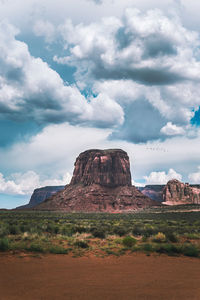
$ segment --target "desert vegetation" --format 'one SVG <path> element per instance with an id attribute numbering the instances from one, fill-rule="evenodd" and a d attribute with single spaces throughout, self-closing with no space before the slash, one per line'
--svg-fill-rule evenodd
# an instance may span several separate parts
<path id="1" fill-rule="evenodd" d="M 155 209 L 131 214 L 122 214 L 94 213 L 90 214 L 82 213 L 73 213 L 21 211 L 10 211 L 0 212 L 0 252 L 9 252 L 15 254 L 24 252 L 35 253 L 71 254 L 75 257 L 85 255 L 93 255 L 103 257 L 107 255 L 113 255 L 117 256 L 138 251 L 144 252 L 148 255 L 154 253 L 172 255 L 182 255 L 194 257 L 200 257 L 200 211 L 190 211 L 192 207 L 186 207 L 189 211 L 183 213 L 179 207 L 176 211 L 172 211 L 168 208 Z"/>

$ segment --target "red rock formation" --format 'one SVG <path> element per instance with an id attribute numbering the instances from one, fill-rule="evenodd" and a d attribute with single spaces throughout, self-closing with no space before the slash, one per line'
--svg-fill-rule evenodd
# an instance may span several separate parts
<path id="1" fill-rule="evenodd" d="M 76 160 L 73 176 L 70 184 L 65 187 L 65 189 L 59 192 L 36 207 L 35 209 L 42 210 L 60 210 L 70 212 L 74 211 L 91 212 L 117 212 L 138 210 L 139 209 L 156 205 L 157 203 L 144 195 L 132 185 L 131 187 L 131 179 L 129 159 L 127 153 L 119 149 L 114 149 L 110 150 L 89 150 L 80 154 Z"/>
<path id="2" fill-rule="evenodd" d="M 104 186 L 114 187 L 119 186 L 124 186 L 126 185 L 131 186 L 131 179 L 129 159 L 127 154 L 125 151 L 118 149 L 112 150 L 89 150 L 84 152 L 80 154 L 76 160 L 75 165 L 73 176 L 71 182 L 72 185 L 79 183 L 83 183 L 85 185 L 90 185 L 94 183 Z"/>
<path id="3" fill-rule="evenodd" d="M 162 204 L 171 205 L 190 204 L 200 204 L 200 188 L 199 188 L 195 186 L 191 186 L 187 183 L 185 184 L 175 179 L 173 179 L 168 182 L 163 191 L 163 199 L 164 203 Z"/>

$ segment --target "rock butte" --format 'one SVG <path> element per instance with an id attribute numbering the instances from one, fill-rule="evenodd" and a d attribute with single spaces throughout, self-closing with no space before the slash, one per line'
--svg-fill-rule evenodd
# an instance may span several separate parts
<path id="1" fill-rule="evenodd" d="M 164 188 L 163 191 L 163 204 L 170 205 L 190 204 L 200 204 L 200 186 L 196 185 L 197 186 L 193 185 L 191 186 L 187 183 L 185 184 L 175 179 L 171 180 L 170 180 Z"/>
<path id="2" fill-rule="evenodd" d="M 73 174 L 70 184 L 65 186 L 64 190 L 60 191 L 34 208 L 38 210 L 59 210 L 71 212 L 75 211 L 82 212 L 113 212 L 132 211 L 156 205 L 157 203 L 141 193 L 136 187 L 131 185 L 131 178 L 129 158 L 126 152 L 120 149 L 114 149 L 102 150 L 95 149 L 91 150 L 88 150 L 82 153 L 77 157 Z"/>

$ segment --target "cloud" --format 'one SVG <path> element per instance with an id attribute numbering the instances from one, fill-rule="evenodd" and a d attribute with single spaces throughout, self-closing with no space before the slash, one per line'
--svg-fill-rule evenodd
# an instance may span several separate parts
<path id="1" fill-rule="evenodd" d="M 168 18 L 160 10 L 152 10 L 142 13 L 136 9 L 126 9 L 124 17 L 120 19 L 115 17 L 105 18 L 100 23 L 93 23 L 86 25 L 81 24 L 74 26 L 70 20 L 66 21 L 59 29 L 63 37 L 65 43 L 69 48 L 70 54 L 63 58 L 57 58 L 57 62 L 70 64 L 77 67 L 77 77 L 103 79 L 112 79 L 116 80 L 123 79 L 130 79 L 146 85 L 160 85 L 173 84 L 191 79 L 198 74 L 199 78 L 199 63 L 196 57 L 195 50 L 199 46 L 198 34 L 183 27 L 178 18 Z M 189 72 L 185 67 L 184 61 L 190 67 Z"/>
<path id="2" fill-rule="evenodd" d="M 75 84 L 70 86 L 64 83 L 59 74 L 49 67 L 42 59 L 31 56 L 26 44 L 14 38 L 18 32 L 16 28 L 2 21 L 0 27 L 0 45 L 1 49 L 0 56 L 0 117 L 9 118 L 14 120 L 26 121 L 32 119 L 40 124 L 57 123 L 62 123 L 67 121 L 73 124 L 84 123 L 96 126 L 100 123 L 104 126 L 116 126 L 119 119 L 119 123 L 123 122 L 123 112 L 119 105 L 110 99 L 102 94 L 98 96 L 92 101 L 83 96 Z M 114 117 L 104 120 L 104 116 L 110 115 Z M 106 109 L 106 114 L 103 113 Z"/>
<path id="3" fill-rule="evenodd" d="M 61 185 L 65 185 L 70 182 L 71 176 L 69 173 L 64 174 L 62 178 L 58 179 L 51 179 L 41 180 L 40 176 L 35 172 L 33 171 L 28 171 L 24 173 L 18 173 L 12 174 L 10 175 L 10 179 L 5 178 L 1 172 L 0 175 L 0 193 L 10 194 L 17 195 L 30 195 L 36 187 L 37 188 L 47 186 Z"/>
<path id="4" fill-rule="evenodd" d="M 188 176 L 189 182 L 192 183 L 196 184 L 200 184 L 200 166 L 198 166 L 198 171 L 193 173 L 190 173 Z"/>
<path id="5" fill-rule="evenodd" d="M 94 2 L 94 3 L 99 5 L 103 3 L 103 0 L 87 0 L 90 1 Z"/>
<path id="6" fill-rule="evenodd" d="M 110 137 L 112 139 L 124 139 L 124 140 L 136 143 L 144 143 L 147 141 L 159 139 L 163 136 L 158 134 L 160 129 L 163 126 L 166 120 L 160 113 L 158 109 L 152 106 L 147 100 L 140 99 L 128 104 L 124 107 L 126 117 L 124 123 L 113 132 Z"/>
<path id="7" fill-rule="evenodd" d="M 160 132 L 168 136 L 182 135 L 186 132 L 185 131 L 183 128 L 171 123 L 172 122 L 168 122 L 165 126 L 161 128 Z"/>
<path id="8" fill-rule="evenodd" d="M 169 180 L 173 179 L 177 179 L 181 181 L 182 179 L 182 175 L 178 173 L 173 169 L 169 169 L 168 173 L 164 172 L 165 171 L 157 172 L 152 172 L 148 175 L 150 176 L 144 176 L 145 181 L 146 179 L 146 184 L 166 184 Z"/>
<path id="9" fill-rule="evenodd" d="M 51 42 L 55 41 L 56 36 L 56 32 L 55 28 L 52 23 L 48 22 L 50 21 L 39 20 L 34 24 L 33 31 L 35 35 L 40 37 L 44 37 L 46 42 L 49 43 L 53 43 Z"/>
<path id="10" fill-rule="evenodd" d="M 199 34 L 184 27 L 177 15 L 166 16 L 158 9 L 150 10 L 144 13 L 136 9 L 126 9 L 123 17 L 109 17 L 95 23 L 73 25 L 72 21 L 68 19 L 64 24 L 58 27 L 58 31 L 62 35 L 64 45 L 66 49 L 66 56 L 54 55 L 54 61 L 60 64 L 77 67 L 75 77 L 81 89 L 89 88 L 93 92 L 100 93 L 108 96 L 122 107 L 124 111 L 124 124 L 118 125 L 118 129 L 114 131 L 112 137 L 123 139 L 134 142 L 145 142 L 149 140 L 170 138 L 174 135 L 181 134 L 191 134 L 191 120 L 200 105 L 200 81 L 200 54 L 199 50 L 200 42 Z M 134 113 L 134 107 L 139 104 L 129 104 L 136 101 L 145 104 L 138 114 Z M 138 118 L 145 116 L 138 125 Z M 154 117 L 150 118 L 152 111 Z M 131 124 L 136 126 L 129 128 Z M 193 122 L 194 127 L 197 124 Z"/>
<path id="11" fill-rule="evenodd" d="M 43 36 L 47 42 L 52 43 L 58 34 L 62 35 L 64 49 L 66 56 L 53 55 L 55 62 L 76 67 L 75 82 L 69 85 L 63 81 L 57 72 L 41 59 L 31 56 L 26 43 L 17 40 L 18 29 L 2 21 L 0 28 L 2 51 L 0 55 L 0 117 L 23 121 L 31 120 L 44 126 L 51 123 L 62 123 L 79 124 L 93 127 L 114 128 L 111 138 L 122 139 L 137 143 L 172 137 L 168 126 L 173 125 L 173 133 L 185 130 L 186 135 L 191 129 L 189 125 L 200 104 L 200 93 L 198 88 L 200 77 L 198 55 L 198 49 L 200 42 L 198 34 L 183 27 L 179 19 L 174 17 L 169 18 L 158 10 L 153 10 L 143 13 L 135 9 L 126 9 L 123 17 L 107 17 L 96 23 L 74 25 L 69 19 L 63 24 L 56 26 L 47 20 L 37 19 L 33 29 L 36 35 Z"/>
<path id="12" fill-rule="evenodd" d="M 110 134 L 111 130 L 103 128 L 104 129 L 99 129 L 87 127 L 74 126 L 64 122 L 63 124 L 51 125 L 46 126 L 42 131 L 32 137 L 27 141 L 17 143 L 8 149 L 1 148 L 0 153 L 1 169 L 3 173 L 5 169 L 7 173 L 19 172 L 23 173 L 27 170 L 32 170 L 41 175 L 46 175 L 47 177 L 51 177 L 53 172 L 55 177 L 57 177 L 66 172 L 71 173 L 73 169 L 73 165 L 76 158 L 81 151 L 92 148 L 102 147 L 103 144 L 106 148 L 106 140 L 108 135 Z"/>

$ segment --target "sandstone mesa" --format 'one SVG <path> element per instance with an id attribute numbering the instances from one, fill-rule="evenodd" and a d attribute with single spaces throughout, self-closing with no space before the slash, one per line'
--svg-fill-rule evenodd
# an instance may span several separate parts
<path id="1" fill-rule="evenodd" d="M 143 194 L 134 186 L 132 186 L 131 181 L 130 165 L 129 158 L 126 152 L 120 149 L 110 149 L 106 150 L 92 149 L 84 152 L 79 155 L 76 160 L 73 175 L 70 184 L 66 185 L 65 188 L 35 207 L 36 210 L 58 210 L 70 212 L 124 212 L 133 211 L 158 204 L 157 203 Z"/>

